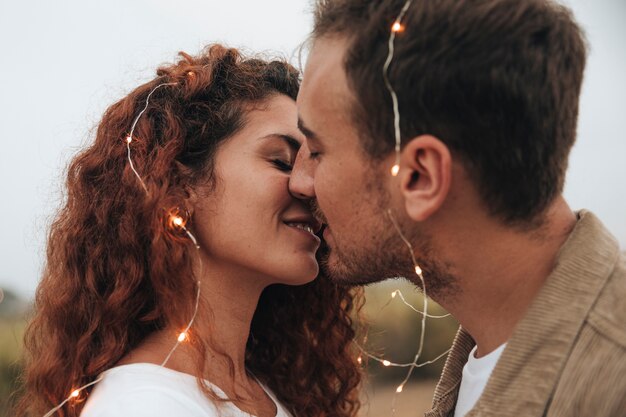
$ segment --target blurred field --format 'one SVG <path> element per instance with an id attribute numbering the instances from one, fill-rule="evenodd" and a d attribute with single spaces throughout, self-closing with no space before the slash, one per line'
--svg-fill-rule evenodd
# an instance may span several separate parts
<path id="1" fill-rule="evenodd" d="M 390 297 L 393 291 L 400 290 L 408 303 L 421 311 L 423 304 L 422 294 L 412 284 L 400 279 L 386 281 L 366 288 L 366 301 L 364 312 L 367 329 L 367 342 L 363 343 L 363 336 L 359 337 L 358 342 L 365 345 L 369 353 L 396 363 L 412 363 L 419 346 L 422 316 L 403 303 L 399 295 L 394 298 Z M 438 357 L 449 349 L 459 325 L 453 317 L 439 318 L 428 318 L 426 324 L 425 341 L 423 351 L 417 363 L 422 363 Z M 404 378 L 407 368 L 388 368 L 370 359 L 366 369 L 373 384 L 380 385 L 385 383 L 397 386 Z M 438 378 L 445 362 L 444 356 L 438 362 L 414 370 L 411 381 Z M 432 315 L 445 315 L 446 311 L 429 299 L 428 313 Z"/>
<path id="2" fill-rule="evenodd" d="M 375 356 L 399 363 L 412 363 L 419 345 L 419 337 L 421 329 L 421 315 L 403 303 L 399 295 L 391 297 L 393 291 L 400 290 L 408 303 L 419 310 L 423 310 L 423 295 L 411 284 L 401 279 L 396 279 L 383 282 L 366 288 L 366 302 L 363 312 L 367 328 L 366 350 Z M 366 417 L 421 417 L 430 407 L 437 380 L 445 362 L 445 356 L 437 362 L 415 370 L 409 383 L 404 387 L 403 392 L 396 396 L 396 388 L 403 381 L 408 369 L 386 367 L 371 359 L 366 364 L 368 378 L 363 393 L 363 407 L 359 416 Z M 459 324 L 451 317 L 437 319 L 427 318 L 424 349 L 418 364 L 435 358 L 449 349 Z M 445 315 L 445 311 L 430 299 L 428 313 L 432 315 Z M 395 395 L 395 413 L 392 410 Z"/>
<path id="3" fill-rule="evenodd" d="M 19 362 L 21 354 L 21 342 L 25 325 L 25 320 L 21 317 L 0 317 L 0 416 L 8 416 L 8 408 L 11 394 L 17 389 L 17 379 L 20 373 L 21 367 Z"/>
<path id="4" fill-rule="evenodd" d="M 397 395 L 395 403 L 395 415 L 392 411 L 392 406 L 394 399 L 396 385 L 386 385 L 369 388 L 364 392 L 363 399 L 363 406 L 360 415 L 362 417 L 421 417 L 424 413 L 430 409 L 432 398 L 436 385 L 437 380 L 425 380 L 413 383 L 406 386 L 401 394 Z"/>

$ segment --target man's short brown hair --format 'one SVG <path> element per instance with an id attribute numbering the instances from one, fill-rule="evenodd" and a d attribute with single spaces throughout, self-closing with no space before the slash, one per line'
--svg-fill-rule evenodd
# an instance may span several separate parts
<path id="1" fill-rule="evenodd" d="M 432 134 L 447 144 L 454 156 L 462 161 L 475 182 L 489 210 L 507 223 L 526 223 L 535 219 L 562 190 L 569 152 L 575 140 L 579 97 L 586 58 L 586 47 L 583 34 L 568 9 L 550 0 L 414 0 L 403 21 L 404 31 L 397 33 L 394 59 L 389 71 L 389 77 L 399 97 L 402 137 L 404 141 L 422 134 Z M 351 40 L 344 67 L 356 100 L 351 112 L 354 120 L 361 131 L 364 149 L 374 158 L 381 158 L 393 151 L 394 138 L 391 99 L 383 83 L 382 70 L 387 53 L 390 29 L 405 0 L 319 0 L 316 7 L 313 37 L 344 36 Z"/>

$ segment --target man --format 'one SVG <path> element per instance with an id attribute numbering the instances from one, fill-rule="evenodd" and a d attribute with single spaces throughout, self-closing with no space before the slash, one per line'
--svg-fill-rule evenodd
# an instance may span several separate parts
<path id="1" fill-rule="evenodd" d="M 398 97 L 402 143 L 398 176 L 389 173 L 396 161 L 392 101 L 383 79 L 390 29 L 405 4 L 404 0 L 321 0 L 317 5 L 311 50 L 298 100 L 300 128 L 307 138 L 294 165 L 290 186 L 293 195 L 316 202 L 328 248 L 324 266 L 327 274 L 339 282 L 365 284 L 400 275 L 421 286 L 408 250 L 391 222 L 395 221 L 411 244 L 424 277 L 427 294 L 451 312 L 461 325 L 436 391 L 430 416 L 626 416 L 626 261 L 613 237 L 590 211 L 572 212 L 562 196 L 568 154 L 575 140 L 579 96 L 586 57 L 585 42 L 568 9 L 547 0 L 414 0 L 397 29 L 389 80 Z"/>

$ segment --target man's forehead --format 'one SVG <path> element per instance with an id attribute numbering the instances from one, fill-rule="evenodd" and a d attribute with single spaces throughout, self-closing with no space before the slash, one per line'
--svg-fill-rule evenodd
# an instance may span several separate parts
<path id="1" fill-rule="evenodd" d="M 334 72 L 340 70 L 343 72 L 343 63 L 348 47 L 348 38 L 337 36 L 325 36 L 314 40 L 306 65 L 304 77 L 306 78 L 308 73 L 315 75 L 328 72 Z"/>
<path id="2" fill-rule="evenodd" d="M 303 76 L 303 81 L 298 98 L 298 107 L 306 112 L 306 107 L 314 106 L 318 108 L 321 106 L 330 111 L 344 113 L 352 95 L 348 87 L 343 63 L 348 43 L 347 39 L 335 37 L 323 37 L 315 41 L 308 59 Z"/>

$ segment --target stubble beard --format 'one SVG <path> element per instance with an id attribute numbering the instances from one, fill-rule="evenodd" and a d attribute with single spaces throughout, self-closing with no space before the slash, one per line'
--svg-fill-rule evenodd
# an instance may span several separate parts
<path id="1" fill-rule="evenodd" d="M 337 283 L 348 286 L 373 284 L 391 278 L 404 277 L 424 291 L 421 280 L 416 274 L 409 248 L 401 238 L 387 214 L 388 200 L 382 192 L 375 200 L 380 215 L 372 217 L 368 232 L 357 242 L 346 242 L 343 236 L 333 235 L 335 244 L 331 249 L 322 238 L 322 245 L 318 251 L 318 258 L 321 273 Z M 407 217 L 401 216 L 396 212 L 392 212 L 401 231 L 413 246 L 418 264 L 422 270 L 428 295 L 437 299 L 456 292 L 456 279 L 450 271 L 451 267 L 438 258 L 432 248 L 430 236 L 419 230 L 418 225 Z M 312 207 L 315 216 L 327 225 L 326 219 L 315 202 Z"/>

